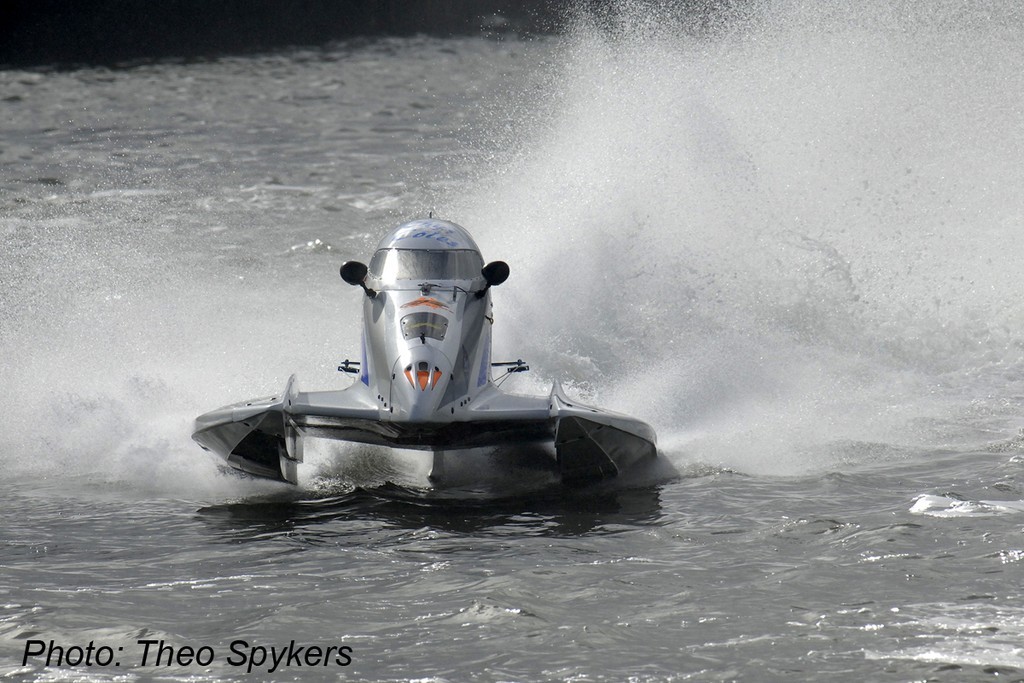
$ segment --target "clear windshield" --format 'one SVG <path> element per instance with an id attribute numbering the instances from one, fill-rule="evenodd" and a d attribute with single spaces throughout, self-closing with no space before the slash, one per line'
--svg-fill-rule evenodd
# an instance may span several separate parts
<path id="1" fill-rule="evenodd" d="M 426 312 L 418 312 L 404 316 L 401 320 L 401 327 L 405 340 L 423 337 L 428 337 L 439 340 L 444 340 L 448 325 L 448 319 L 438 314 Z"/>
<path id="2" fill-rule="evenodd" d="M 475 250 L 433 250 L 381 249 L 376 252 L 369 266 L 370 274 L 386 282 L 401 280 L 415 280 L 419 281 L 438 280 L 468 280 L 479 276 L 483 265 L 482 256 Z"/>

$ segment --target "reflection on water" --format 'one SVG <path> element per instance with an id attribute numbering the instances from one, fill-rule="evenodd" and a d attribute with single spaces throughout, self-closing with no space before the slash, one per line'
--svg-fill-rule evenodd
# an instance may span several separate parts
<path id="1" fill-rule="evenodd" d="M 286 534 L 323 525 L 349 521 L 369 522 L 390 529 L 418 530 L 427 529 L 452 533 L 486 533 L 495 535 L 574 536 L 596 533 L 613 533 L 622 526 L 657 525 L 661 517 L 660 486 L 622 489 L 602 484 L 582 489 L 554 485 L 528 496 L 492 497 L 470 494 L 460 497 L 450 493 L 386 484 L 372 489 L 357 488 L 337 495 L 310 498 L 305 494 L 252 499 L 203 507 L 197 511 L 197 516 L 225 540 L 233 542 L 264 539 L 267 535 Z M 351 527 L 338 529 L 338 535 L 351 534 Z"/>
<path id="2" fill-rule="evenodd" d="M 540 448 L 475 449 L 446 452 L 444 480 L 428 485 L 426 477 L 431 457 L 429 453 L 311 439 L 305 466 L 314 475 L 298 487 L 248 496 L 240 500 L 200 508 L 199 518 L 234 541 L 318 527 L 318 532 L 340 536 L 352 533 L 354 522 L 362 534 L 369 529 L 430 529 L 453 533 L 483 532 L 495 535 L 540 535 L 567 536 L 608 532 L 613 525 L 657 524 L 660 513 L 659 488 L 680 475 L 664 457 L 636 466 L 617 478 L 586 484 L 562 484 L 552 456 Z M 231 478 L 250 478 L 224 466 L 223 471 Z M 349 523 L 324 532 L 323 525 Z"/>

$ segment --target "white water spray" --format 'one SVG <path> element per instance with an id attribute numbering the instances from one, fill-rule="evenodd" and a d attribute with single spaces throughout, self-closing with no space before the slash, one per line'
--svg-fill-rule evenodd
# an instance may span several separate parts
<path id="1" fill-rule="evenodd" d="M 669 458 L 760 473 L 802 473 L 942 446 L 971 447 L 1013 436 L 1021 422 L 1024 234 L 1024 51 L 1017 3 L 833 3 L 763 2 L 691 30 L 641 4 L 621 4 L 599 22 L 581 21 L 568 36 L 507 46 L 482 43 L 389 45 L 322 62 L 276 57 L 109 72 L 3 75 L 13 129 L 10 193 L 0 196 L 0 307 L 1 463 L 13 474 L 55 479 L 80 474 L 183 494 L 219 489 L 212 467 L 188 437 L 193 415 L 223 403 L 277 391 L 292 371 L 311 389 L 344 386 L 331 369 L 358 345 L 358 294 L 336 279 L 340 260 L 368 257 L 378 232 L 429 207 L 471 229 L 489 258 L 509 261 L 514 275 L 495 293 L 499 356 L 528 359 L 535 372 L 508 385 L 542 392 L 557 378 L 585 397 L 652 421 Z M 479 94 L 455 76 L 431 80 L 424 53 L 451 64 L 451 74 L 480 73 L 458 60 L 488 64 L 493 82 Z M 475 133 L 473 153 L 450 164 L 447 176 L 432 175 L 461 142 L 464 126 Z M 401 79 L 432 82 L 443 94 L 391 87 Z M 258 92 L 260 107 L 240 107 Z"/>
<path id="2" fill-rule="evenodd" d="M 959 3 L 806 4 L 783 2 L 754 5 L 743 15 L 698 36 L 670 20 L 652 20 L 650 3 L 622 3 L 601 29 L 582 21 L 547 84 L 547 107 L 523 124 L 517 152 L 509 162 L 483 174 L 478 191 L 458 205 L 464 224 L 487 230 L 480 242 L 513 263 L 513 278 L 501 293 L 506 352 L 528 356 L 553 375 L 569 374 L 599 399 L 654 420 L 672 457 L 726 465 L 747 471 L 788 473 L 835 466 L 879 452 L 878 443 L 922 449 L 998 435 L 966 424 L 979 412 L 991 412 L 1013 431 L 1022 358 L 1021 256 L 1023 252 L 1024 51 L 1018 38 L 1023 16 L 1011 2 L 965 11 Z"/>

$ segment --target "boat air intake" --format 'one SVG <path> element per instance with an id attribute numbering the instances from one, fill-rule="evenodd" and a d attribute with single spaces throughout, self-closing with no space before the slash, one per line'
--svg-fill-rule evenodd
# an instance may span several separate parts
<path id="1" fill-rule="evenodd" d="M 406 366 L 404 373 L 411 386 L 415 389 L 417 388 L 421 391 L 431 390 L 436 386 L 442 375 L 441 371 L 436 365 L 431 373 L 428 362 L 420 361 L 415 364 L 415 372 L 412 364 Z"/>

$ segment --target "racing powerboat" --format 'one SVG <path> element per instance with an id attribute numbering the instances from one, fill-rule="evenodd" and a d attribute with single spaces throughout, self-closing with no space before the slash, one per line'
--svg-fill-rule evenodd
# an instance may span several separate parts
<path id="1" fill-rule="evenodd" d="M 232 467 L 254 475 L 295 484 L 305 436 L 423 451 L 431 454 L 430 480 L 443 478 L 445 451 L 538 445 L 550 455 L 564 483 L 587 482 L 611 477 L 657 455 L 655 431 L 647 424 L 629 416 L 586 406 L 568 398 L 557 381 L 547 396 L 525 396 L 502 391 L 492 377 L 529 370 L 524 361 L 492 362 L 492 289 L 509 277 L 509 266 L 500 260 L 485 264 L 472 235 L 455 223 L 429 218 L 401 224 L 382 239 L 369 265 L 350 260 L 339 268 L 343 281 L 363 289 L 363 326 L 361 359 L 343 361 L 337 370 L 355 375 L 352 385 L 340 390 L 301 392 L 293 374 L 280 395 L 232 404 L 197 417 L 193 437 L 204 449 L 218 453 Z"/>

